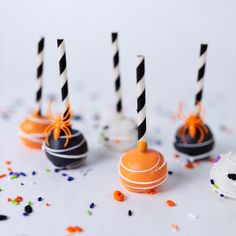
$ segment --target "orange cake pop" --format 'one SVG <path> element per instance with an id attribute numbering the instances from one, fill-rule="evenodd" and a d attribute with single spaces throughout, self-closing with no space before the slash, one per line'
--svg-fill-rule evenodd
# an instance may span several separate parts
<path id="1" fill-rule="evenodd" d="M 38 43 L 38 59 L 37 76 L 36 85 L 37 83 L 36 100 L 36 107 L 34 113 L 29 116 L 20 124 L 19 131 L 21 139 L 28 147 L 40 149 L 44 140 L 45 140 L 46 135 L 44 133 L 45 128 L 50 124 L 50 121 L 46 118 L 48 117 L 43 116 L 41 111 L 42 89 L 42 84 L 43 66 L 43 62 L 44 42 L 44 38 L 40 38 L 39 42 Z"/>
<path id="2" fill-rule="evenodd" d="M 119 173 L 122 184 L 130 191 L 140 193 L 151 193 L 155 191 L 157 187 L 166 181 L 168 174 L 167 165 L 162 154 L 157 151 L 153 149 L 148 149 L 147 145 L 146 136 L 146 122 L 145 99 L 145 85 L 144 74 L 145 70 L 144 57 L 142 56 L 138 56 L 137 75 L 137 102 L 138 124 L 138 143 L 137 148 L 132 149 L 124 154 L 120 159 L 119 168 Z"/>

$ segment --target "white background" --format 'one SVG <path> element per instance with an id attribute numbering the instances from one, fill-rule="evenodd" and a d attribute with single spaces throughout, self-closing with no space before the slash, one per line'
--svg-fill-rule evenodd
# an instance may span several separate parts
<path id="1" fill-rule="evenodd" d="M 235 231 L 233 227 L 235 223 L 235 202 L 228 200 L 221 200 L 211 191 L 209 183 L 209 171 L 211 164 L 202 162 L 199 167 L 188 171 L 171 158 L 174 151 L 172 145 L 175 131 L 180 122 L 170 122 L 169 116 L 174 113 L 180 101 L 184 101 L 189 112 L 193 109 L 200 43 L 205 42 L 209 43 L 204 96 L 204 106 L 207 112 L 206 119 L 214 132 L 217 142 L 214 155 L 235 149 L 235 137 L 219 130 L 219 126 L 224 125 L 236 130 L 236 32 L 236 2 L 232 0 L 204 0 L 108 1 L 75 0 L 65 1 L 0 0 L 0 110 L 8 109 L 19 97 L 25 103 L 16 109 L 10 121 L 0 120 L 0 142 L 1 173 L 6 170 L 5 160 L 11 160 L 14 171 L 24 171 L 30 174 L 32 170 L 37 170 L 38 176 L 24 178 L 25 187 L 20 186 L 22 179 L 12 180 L 0 179 L 0 187 L 4 189 L 0 194 L 0 214 L 7 214 L 11 218 L 6 222 L 0 222 L 1 234 L 11 236 L 36 235 L 66 235 L 66 226 L 71 225 L 79 225 L 84 228 L 84 235 L 172 235 L 170 224 L 175 223 L 180 225 L 179 235 L 232 235 Z M 98 113 L 103 119 L 112 114 L 114 97 L 113 90 L 112 55 L 110 34 L 113 30 L 119 32 L 121 66 L 122 72 L 122 89 L 126 114 L 135 117 L 135 75 L 135 55 L 142 54 L 146 56 L 146 72 L 148 131 L 151 143 L 164 154 L 170 168 L 174 173 L 158 195 L 140 195 L 128 193 L 120 186 L 116 166 L 120 154 L 107 151 L 98 142 L 98 130 L 94 129 L 93 114 Z M 56 39 L 64 38 L 66 43 L 70 92 L 73 109 L 83 115 L 84 120 L 75 125 L 83 131 L 89 142 L 91 152 L 86 167 L 68 172 L 77 179 L 69 184 L 60 174 L 45 173 L 45 168 L 53 168 L 45 157 L 44 153 L 28 150 L 19 141 L 17 135 L 17 126 L 33 105 L 36 57 L 36 45 L 39 35 L 46 36 L 45 55 L 44 94 L 52 93 L 59 95 L 60 91 Z M 21 215 L 24 204 L 16 206 L 6 202 L 6 197 L 13 197 L 21 194 L 26 199 L 34 201 L 34 213 L 26 219 Z M 112 194 L 115 189 L 121 189 L 127 196 L 127 201 L 119 203 L 113 201 Z M 93 200 L 98 205 L 89 218 L 86 214 L 88 206 Z M 52 205 L 48 208 L 34 200 L 41 195 Z M 171 199 L 177 202 L 178 206 L 170 210 L 165 204 L 166 199 Z M 188 212 L 199 216 L 199 220 L 192 220 L 187 217 Z M 158 139 L 163 141 L 163 146 L 156 146 L 151 141 Z M 135 211 L 132 217 L 126 216 L 129 209 Z M 92 169 L 85 178 L 82 173 L 91 167 Z M 33 186 L 28 183 L 32 181 L 36 182 Z M 97 95 L 96 101 L 90 98 Z"/>

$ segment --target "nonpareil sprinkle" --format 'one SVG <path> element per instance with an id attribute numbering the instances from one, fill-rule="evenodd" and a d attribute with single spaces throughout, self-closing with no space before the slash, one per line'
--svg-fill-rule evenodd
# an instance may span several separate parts
<path id="1" fill-rule="evenodd" d="M 176 206 L 176 203 L 171 200 L 167 200 L 166 202 L 168 206 L 172 207 Z"/>

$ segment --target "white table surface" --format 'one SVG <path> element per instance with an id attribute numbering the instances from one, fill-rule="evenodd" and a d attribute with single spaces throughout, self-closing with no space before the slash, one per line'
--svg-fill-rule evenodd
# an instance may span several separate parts
<path id="1" fill-rule="evenodd" d="M 190 236 L 201 235 L 235 235 L 235 201 L 220 198 L 211 189 L 209 181 L 209 171 L 212 165 L 208 162 L 201 162 L 199 166 L 191 170 L 185 168 L 173 158 L 174 149 L 172 145 L 176 128 L 182 123 L 171 119 L 180 101 L 184 101 L 186 112 L 191 112 L 193 106 L 200 42 L 209 42 L 208 59 L 204 95 L 205 119 L 212 129 L 216 139 L 215 155 L 235 149 L 236 113 L 236 54 L 235 11 L 236 3 L 232 1 L 192 1 L 139 1 L 99 1 L 49 1 L 26 1 L 1 1 L 0 44 L 0 174 L 5 173 L 8 166 L 4 163 L 9 160 L 14 171 L 25 172 L 27 176 L 12 180 L 7 177 L 0 179 L 0 188 L 4 190 L 0 194 L 0 213 L 9 216 L 9 220 L 0 222 L 0 234 L 6 236 L 33 236 L 52 235 L 59 236 L 68 235 L 66 228 L 70 225 L 80 225 L 84 230 L 83 235 L 116 236 L 121 235 L 173 235 L 171 224 L 178 224 L 180 230 L 176 235 Z M 124 114 L 135 118 L 135 56 L 143 53 L 146 57 L 147 112 L 149 145 L 163 153 L 167 161 L 169 170 L 173 171 L 166 184 L 161 187 L 158 194 L 150 195 L 129 193 L 120 184 L 117 171 L 117 164 L 121 154 L 107 150 L 98 142 L 99 128 L 94 128 L 112 114 L 114 103 L 110 31 L 119 31 L 121 53 L 122 87 L 124 102 Z M 78 169 L 54 173 L 54 167 L 47 159 L 43 151 L 30 150 L 21 143 L 18 137 L 18 125 L 34 106 L 35 57 L 37 36 L 42 34 L 46 37 L 46 60 L 44 80 L 44 111 L 46 106 L 48 95 L 55 94 L 58 98 L 55 110 L 58 110 L 60 90 L 57 61 L 56 38 L 62 36 L 66 41 L 70 95 L 73 110 L 84 118 L 73 125 L 81 130 L 88 140 L 90 151 L 86 164 Z M 114 190 L 121 190 L 126 196 L 127 200 L 121 203 L 113 200 Z M 27 201 L 33 201 L 33 213 L 26 218 L 22 214 Z M 8 197 L 13 198 L 19 195 L 25 199 L 18 207 L 6 201 Z M 178 205 L 173 208 L 167 207 L 165 201 L 169 199 L 175 201 Z M 69 183 L 61 174 L 65 172 L 76 179 Z M 91 216 L 87 215 L 91 201 L 96 204 Z M 9 119 L 4 119 L 3 112 L 11 111 Z M 222 130 L 222 126 L 232 130 L 232 134 Z M 198 219 L 191 219 L 188 214 L 197 215 Z M 133 216 L 128 216 L 128 209 L 133 210 Z M 97 114 L 102 119 L 98 122 L 94 118 Z M 44 198 L 43 202 L 36 201 L 39 196 Z M 31 173 L 34 169 L 38 173 L 34 177 Z M 161 140 L 161 145 L 157 145 L 157 140 Z M 51 206 L 45 207 L 46 201 Z M 47 168 L 53 171 L 47 173 Z"/>

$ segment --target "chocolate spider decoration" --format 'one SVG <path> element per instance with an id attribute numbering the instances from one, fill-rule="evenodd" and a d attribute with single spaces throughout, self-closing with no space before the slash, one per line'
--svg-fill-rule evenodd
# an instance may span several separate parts
<path id="1" fill-rule="evenodd" d="M 49 136 L 52 131 L 53 131 L 53 134 L 54 140 L 58 140 L 61 134 L 61 130 L 62 131 L 65 133 L 66 137 L 65 144 L 64 142 L 64 147 L 68 146 L 69 138 L 72 135 L 70 130 L 71 126 L 70 122 L 73 117 L 72 112 L 71 114 L 70 105 L 64 117 L 62 117 L 61 113 L 56 114 L 56 116 L 53 115 L 51 111 L 51 103 L 49 103 L 49 106 L 47 110 L 47 114 L 49 118 L 49 119 L 52 123 L 45 129 L 46 137 L 46 144 L 49 145 Z"/>
<path id="2" fill-rule="evenodd" d="M 202 108 L 201 108 L 198 110 L 200 111 L 195 114 L 190 114 L 187 118 L 183 113 L 182 103 L 181 105 L 180 103 L 179 108 L 177 114 L 180 119 L 184 121 L 184 125 L 180 128 L 179 132 L 184 143 L 188 143 L 185 136 L 186 132 L 189 132 L 189 134 L 192 139 L 196 137 L 197 131 L 198 130 L 200 134 L 199 139 L 198 137 L 197 143 L 202 143 L 204 139 L 205 135 L 206 135 L 210 132 L 209 131 L 208 127 L 204 124 L 202 116 L 205 115 L 205 114 Z"/>

